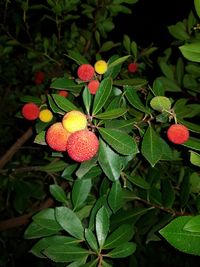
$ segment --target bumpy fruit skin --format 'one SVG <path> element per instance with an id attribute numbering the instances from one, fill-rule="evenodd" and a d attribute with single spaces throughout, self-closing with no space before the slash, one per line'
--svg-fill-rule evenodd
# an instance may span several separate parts
<path id="1" fill-rule="evenodd" d="M 79 66 L 77 72 L 78 78 L 83 81 L 89 81 L 94 77 L 95 71 L 93 66 L 89 64 L 83 64 Z"/>
<path id="2" fill-rule="evenodd" d="M 138 64 L 136 63 L 129 63 L 128 67 L 128 71 L 131 73 L 133 73 L 137 72 L 138 68 Z"/>
<path id="3" fill-rule="evenodd" d="M 45 73 L 41 71 L 37 71 L 39 72 L 36 72 L 34 76 L 35 78 L 35 83 L 38 85 L 43 83 L 45 78 Z"/>
<path id="4" fill-rule="evenodd" d="M 91 94 L 95 95 L 98 89 L 100 84 L 98 80 L 91 80 L 88 84 L 87 86 Z"/>
<path id="5" fill-rule="evenodd" d="M 39 115 L 39 119 L 43 122 L 50 122 L 52 120 L 53 116 L 52 112 L 48 109 L 44 109 L 40 111 Z"/>
<path id="6" fill-rule="evenodd" d="M 59 90 L 58 93 L 60 95 L 64 97 L 68 97 L 69 93 L 67 91 L 63 90 Z"/>
<path id="7" fill-rule="evenodd" d="M 167 136 L 170 141 L 175 144 L 182 144 L 186 142 L 189 138 L 189 131 L 187 127 L 183 125 L 179 124 L 174 124 L 170 126 L 167 131 Z"/>
<path id="8" fill-rule="evenodd" d="M 62 122 L 63 126 L 68 132 L 73 133 L 73 132 L 81 130 L 86 128 L 87 126 L 87 120 L 86 115 L 81 112 L 76 110 L 74 110 L 67 112 L 63 117 Z"/>
<path id="9" fill-rule="evenodd" d="M 39 116 L 40 109 L 39 108 L 35 103 L 30 102 L 30 103 L 23 104 L 25 105 L 22 107 L 22 111 L 21 112 L 24 118 L 28 120 L 36 120 Z"/>
<path id="10" fill-rule="evenodd" d="M 79 162 L 83 162 L 91 159 L 95 156 L 98 151 L 99 145 L 99 141 L 96 135 L 92 132 L 86 129 L 87 130 L 82 130 L 72 133 L 69 137 L 67 143 L 67 150 L 69 157 L 75 161 Z"/>
<path id="11" fill-rule="evenodd" d="M 94 67 L 95 71 L 99 74 L 103 74 L 107 71 L 108 67 L 108 65 L 106 61 L 102 60 L 98 60 L 95 64 Z"/>
<path id="12" fill-rule="evenodd" d="M 53 150 L 62 152 L 66 151 L 67 141 L 70 135 L 70 134 L 63 126 L 61 122 L 56 122 L 50 126 L 46 132 L 46 142 Z"/>

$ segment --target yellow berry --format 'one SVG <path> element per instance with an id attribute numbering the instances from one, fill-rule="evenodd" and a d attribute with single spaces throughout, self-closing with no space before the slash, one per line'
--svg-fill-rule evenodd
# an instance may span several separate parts
<path id="1" fill-rule="evenodd" d="M 102 60 L 98 60 L 95 64 L 94 66 L 95 70 L 98 74 L 103 74 L 107 71 L 108 65 L 106 61 Z"/>
<path id="2" fill-rule="evenodd" d="M 40 111 L 39 115 L 39 119 L 43 122 L 50 122 L 52 120 L 53 116 L 52 112 L 48 109 L 44 109 Z"/>
<path id="3" fill-rule="evenodd" d="M 86 115 L 81 112 L 76 110 L 71 110 L 73 111 L 70 111 L 63 116 L 62 122 L 63 126 L 68 132 L 73 133 L 73 132 L 81 130 L 86 129 L 87 125 L 87 120 Z"/>

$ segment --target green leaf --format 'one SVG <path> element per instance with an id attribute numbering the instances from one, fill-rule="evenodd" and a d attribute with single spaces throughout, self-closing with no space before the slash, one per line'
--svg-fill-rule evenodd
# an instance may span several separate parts
<path id="1" fill-rule="evenodd" d="M 130 49 L 131 45 L 131 41 L 129 36 L 125 34 L 123 36 L 123 44 L 129 55 L 131 51 Z"/>
<path id="2" fill-rule="evenodd" d="M 98 262 L 98 258 L 96 259 L 91 261 L 81 266 L 84 267 L 96 267 Z"/>
<path id="3" fill-rule="evenodd" d="M 101 167 L 106 175 L 111 181 L 115 181 L 119 179 L 120 175 L 121 167 L 120 163 L 120 159 L 119 155 L 112 150 L 100 137 L 99 141 L 100 141 L 99 153 L 98 157 L 98 161 Z"/>
<path id="4" fill-rule="evenodd" d="M 117 59 L 108 65 L 108 69 L 117 65 L 121 64 L 127 60 L 130 56 L 131 55 L 126 55 L 128 56 L 124 56 Z"/>
<path id="5" fill-rule="evenodd" d="M 57 229 L 53 230 L 45 227 L 45 228 L 38 224 L 34 222 L 32 222 L 26 229 L 24 234 L 24 238 L 27 239 L 34 239 L 43 237 L 48 236 L 50 236 L 57 233 L 58 231 Z"/>
<path id="6" fill-rule="evenodd" d="M 145 113 L 150 114 L 150 111 L 144 106 L 139 97 L 137 93 L 137 92 L 136 88 L 135 88 L 131 86 L 126 86 L 125 91 L 125 95 L 127 98 L 130 104 L 135 108 Z"/>
<path id="7" fill-rule="evenodd" d="M 102 80 L 99 87 L 94 99 L 93 109 L 92 114 L 93 116 L 97 114 L 105 104 L 112 90 L 112 79 L 108 77 Z"/>
<path id="8" fill-rule="evenodd" d="M 107 128 L 109 129 L 102 128 L 98 128 L 99 131 L 104 140 L 115 150 L 119 153 L 123 155 L 128 155 L 137 154 L 138 152 L 137 144 L 133 138 L 127 134 L 118 130 Z"/>
<path id="9" fill-rule="evenodd" d="M 66 55 L 66 56 L 75 61 L 78 65 L 87 64 L 88 64 L 88 62 L 86 58 L 87 57 L 85 57 L 78 52 L 76 51 L 72 50 L 67 52 L 69 53 Z"/>
<path id="10" fill-rule="evenodd" d="M 84 240 L 84 229 L 80 220 L 76 214 L 70 209 L 66 207 L 57 207 L 55 210 L 56 218 L 61 227 L 70 234 L 75 237 L 79 239 Z"/>
<path id="11" fill-rule="evenodd" d="M 87 112 L 87 114 L 90 114 L 90 109 L 91 105 L 92 97 L 87 86 L 86 86 L 83 92 L 83 103 L 84 101 L 85 108 Z"/>
<path id="12" fill-rule="evenodd" d="M 46 142 L 46 137 L 45 139 L 46 135 L 46 131 L 41 131 L 40 133 L 35 136 L 34 143 L 41 145 L 47 145 Z"/>
<path id="13" fill-rule="evenodd" d="M 132 183 L 141 188 L 146 190 L 150 189 L 150 184 L 141 177 L 139 176 L 134 176 L 126 174 L 125 173 L 125 177 Z"/>
<path id="14" fill-rule="evenodd" d="M 164 61 L 163 60 L 159 62 L 160 67 L 163 73 L 168 79 L 173 80 L 174 80 L 174 74 L 172 66 L 169 65 Z"/>
<path id="15" fill-rule="evenodd" d="M 105 41 L 107 42 L 103 43 L 99 51 L 100 52 L 104 52 L 108 51 L 113 48 L 117 46 L 119 46 L 120 43 L 115 43 L 112 41 Z"/>
<path id="16" fill-rule="evenodd" d="M 58 107 L 65 111 L 66 112 L 68 112 L 72 110 L 79 110 L 79 108 L 78 108 L 72 103 L 67 99 L 63 97 L 60 95 L 56 94 L 52 94 L 53 99 Z"/>
<path id="17" fill-rule="evenodd" d="M 111 78 L 114 80 L 118 75 L 120 72 L 121 68 L 121 64 L 117 65 L 113 66 L 115 67 L 109 67 L 104 75 L 104 78 L 110 77 Z M 113 55 L 108 61 L 108 67 L 109 65 L 109 64 L 115 61 L 115 60 L 119 58 L 117 55 Z"/>
<path id="18" fill-rule="evenodd" d="M 198 215 L 193 217 L 185 224 L 183 229 L 187 231 L 196 233 L 200 233 L 200 215 Z"/>
<path id="19" fill-rule="evenodd" d="M 148 82 L 147 80 L 140 78 L 133 78 L 131 79 L 123 79 L 117 80 L 117 79 L 113 81 L 113 85 L 120 86 L 133 86 L 137 88 L 137 87 L 141 87 L 147 84 Z"/>
<path id="20" fill-rule="evenodd" d="M 67 163 L 61 160 L 53 162 L 52 162 L 48 164 L 45 166 L 41 166 L 40 165 L 39 170 L 44 171 L 48 173 L 53 173 L 57 172 L 62 171 L 67 167 Z"/>
<path id="21" fill-rule="evenodd" d="M 63 203 L 67 204 L 67 197 L 65 192 L 62 187 L 56 184 L 52 184 L 51 186 L 50 184 L 50 192 L 55 199 L 56 200 Z"/>
<path id="22" fill-rule="evenodd" d="M 193 172 L 190 176 L 190 192 L 193 193 L 200 193 L 200 176 L 197 172 Z"/>
<path id="23" fill-rule="evenodd" d="M 91 249 L 97 252 L 98 251 L 98 247 L 97 240 L 94 234 L 91 230 L 92 229 L 86 228 L 85 231 L 85 238 L 87 242 Z"/>
<path id="24" fill-rule="evenodd" d="M 127 111 L 127 109 L 125 108 L 115 108 L 117 109 L 113 109 L 102 113 L 98 113 L 100 114 L 93 116 L 96 118 L 105 120 L 106 119 L 114 119 L 124 115 Z"/>
<path id="25" fill-rule="evenodd" d="M 91 253 L 87 250 L 77 246 L 73 245 L 56 245 L 52 244 L 51 246 L 46 249 L 45 249 L 43 253 L 49 258 L 55 262 L 70 262 L 75 261 L 81 258 L 86 257 Z"/>
<path id="26" fill-rule="evenodd" d="M 56 220 L 55 215 L 55 210 L 52 208 L 46 208 L 37 213 L 32 217 L 33 221 L 42 227 L 45 228 L 52 230 L 58 231 L 62 229 Z"/>
<path id="27" fill-rule="evenodd" d="M 171 35 L 172 35 L 176 38 L 182 41 L 184 41 L 190 39 L 190 35 L 187 32 L 187 30 L 185 24 L 182 22 L 180 21 L 178 22 L 174 25 L 168 26 L 168 29 Z"/>
<path id="28" fill-rule="evenodd" d="M 167 225 L 162 229 L 159 232 L 172 246 L 181 251 L 190 254 L 196 255 L 200 256 L 200 245 L 199 247 L 200 239 L 200 233 L 190 232 L 185 230 L 184 228 L 187 223 L 194 217 L 190 216 L 181 216 L 176 218 Z"/>
<path id="29" fill-rule="evenodd" d="M 106 255 L 107 257 L 114 258 L 123 258 L 127 257 L 131 255 L 135 252 L 136 248 L 136 244 L 132 242 L 127 242 L 125 243 L 124 243 L 115 248 Z"/>
<path id="30" fill-rule="evenodd" d="M 40 98 L 33 96 L 29 95 L 25 95 L 25 96 L 20 97 L 20 101 L 25 102 L 25 103 L 32 102 L 38 105 L 41 105 L 41 101 L 42 102 Z"/>
<path id="31" fill-rule="evenodd" d="M 59 114 L 63 115 L 66 113 L 64 111 L 57 106 L 51 95 L 46 96 L 48 97 L 48 102 L 50 107 L 53 112 Z"/>
<path id="32" fill-rule="evenodd" d="M 155 96 L 164 96 L 164 88 L 163 84 L 159 79 L 155 79 L 153 83 L 153 87 L 152 89 Z"/>
<path id="33" fill-rule="evenodd" d="M 178 92 L 182 91 L 180 86 L 177 84 L 178 83 L 174 81 L 167 78 L 163 76 L 164 77 L 159 77 L 155 80 L 159 80 L 162 84 L 164 91 Z"/>
<path id="34" fill-rule="evenodd" d="M 177 119 L 178 123 L 185 125 L 188 129 L 192 132 L 200 133 L 200 125 L 198 124 L 192 123 L 182 119 L 183 118 L 181 118 L 177 116 Z"/>
<path id="35" fill-rule="evenodd" d="M 114 213 L 121 208 L 122 204 L 122 190 L 121 185 L 119 181 L 116 181 L 112 183 L 112 186 L 108 195 L 108 203 L 110 207 L 113 212 Z"/>
<path id="36" fill-rule="evenodd" d="M 183 45 L 179 47 L 180 50 L 184 57 L 189 60 L 195 62 L 200 62 L 200 42 L 194 42 L 192 43 Z"/>
<path id="37" fill-rule="evenodd" d="M 190 162 L 194 165 L 200 167 L 200 154 L 197 153 L 193 151 L 190 151 Z"/>
<path id="38" fill-rule="evenodd" d="M 200 0 L 194 0 L 194 4 L 196 12 L 199 18 L 200 18 Z"/>
<path id="39" fill-rule="evenodd" d="M 132 239 L 134 233 L 134 229 L 132 225 L 130 224 L 122 224 L 110 234 L 107 238 L 103 248 L 105 249 L 109 249 L 114 248 L 119 246 L 123 243 L 127 242 Z"/>
<path id="40" fill-rule="evenodd" d="M 78 179 L 74 182 L 72 190 L 72 201 L 74 209 L 75 210 L 82 206 L 82 205 L 87 198 L 90 192 L 92 186 L 91 179 Z"/>
<path id="41" fill-rule="evenodd" d="M 142 142 L 142 146 L 141 150 L 142 154 L 148 161 L 151 165 L 152 167 L 161 159 L 162 153 L 162 143 L 160 142 L 160 138 L 151 126 L 149 126 L 146 131 L 143 138 Z"/>
<path id="42" fill-rule="evenodd" d="M 100 249 L 102 248 L 105 242 L 107 235 L 109 231 L 109 215 L 107 210 L 103 205 L 98 211 L 96 215 L 96 224 L 95 222 L 97 238 L 99 245 Z"/>
<path id="43" fill-rule="evenodd" d="M 164 207 L 170 208 L 172 207 L 175 200 L 175 193 L 171 183 L 169 179 L 164 179 L 162 180 L 161 180 L 162 196 L 162 202 Z"/>
<path id="44" fill-rule="evenodd" d="M 64 78 L 66 77 L 58 77 L 60 78 L 55 78 L 52 82 L 50 86 L 51 88 L 59 90 L 62 89 L 66 89 L 72 92 L 76 93 L 80 93 L 80 90 L 81 92 L 83 86 L 82 84 L 78 84 L 73 81 L 75 80 Z"/>
<path id="45" fill-rule="evenodd" d="M 105 128 L 110 128 L 117 129 L 121 131 L 127 132 L 127 133 L 131 132 L 131 129 L 132 131 L 134 124 L 138 121 L 135 119 L 126 120 L 122 119 L 115 119 L 117 120 L 113 120 L 105 122 Z"/>

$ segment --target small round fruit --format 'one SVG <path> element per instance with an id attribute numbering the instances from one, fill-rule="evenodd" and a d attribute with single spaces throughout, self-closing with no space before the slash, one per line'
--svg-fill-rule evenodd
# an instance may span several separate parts
<path id="1" fill-rule="evenodd" d="M 98 60 L 95 64 L 94 66 L 95 70 L 98 74 L 103 74 L 107 71 L 108 67 L 108 65 L 106 61 L 102 60 Z"/>
<path id="2" fill-rule="evenodd" d="M 87 86 L 91 94 L 96 94 L 96 93 L 98 89 L 100 84 L 98 80 L 91 80 L 88 84 Z"/>
<path id="3" fill-rule="evenodd" d="M 92 132 L 86 129 L 87 130 L 82 130 L 72 133 L 69 137 L 67 143 L 67 150 L 69 157 L 75 161 L 79 162 L 83 162 L 91 159 L 95 156 L 98 150 L 99 146 L 99 141 L 96 135 Z"/>
<path id="4" fill-rule="evenodd" d="M 43 83 L 45 78 L 45 76 L 44 72 L 40 71 L 39 71 L 35 73 L 34 78 L 36 84 L 38 85 Z"/>
<path id="5" fill-rule="evenodd" d="M 63 117 L 62 122 L 63 126 L 68 132 L 73 133 L 73 132 L 81 130 L 86 128 L 87 126 L 87 120 L 86 115 L 81 112 L 76 110 L 74 110 L 67 112 Z"/>
<path id="6" fill-rule="evenodd" d="M 128 66 L 128 70 L 130 73 L 134 73 L 137 72 L 138 68 L 138 64 L 133 62 L 131 64 L 130 62 Z"/>
<path id="7" fill-rule="evenodd" d="M 88 64 L 83 64 L 79 66 L 77 72 L 78 78 L 83 81 L 88 81 L 92 79 L 95 73 L 94 68 L 92 65 Z"/>
<path id="8" fill-rule="evenodd" d="M 52 112 L 48 109 L 44 109 L 40 111 L 39 115 L 39 119 L 43 122 L 50 122 L 52 120 L 53 116 Z"/>
<path id="9" fill-rule="evenodd" d="M 24 118 L 28 120 L 36 120 L 38 118 L 40 110 L 38 106 L 34 103 L 31 102 L 29 103 L 24 104 L 23 108 L 22 106 L 22 111 L 21 111 Z"/>
<path id="10" fill-rule="evenodd" d="M 182 144 L 186 142 L 189 138 L 189 131 L 187 127 L 183 125 L 179 124 L 173 124 L 168 128 L 167 132 L 167 136 L 170 141 L 175 144 Z"/>
<path id="11" fill-rule="evenodd" d="M 170 99 L 164 96 L 156 96 L 152 98 L 150 102 L 151 107 L 155 110 L 162 112 L 164 110 L 170 110 L 171 108 L 171 103 Z"/>
<path id="12" fill-rule="evenodd" d="M 60 95 L 64 97 L 66 97 L 70 94 L 66 91 L 64 90 L 59 90 L 58 93 Z"/>
<path id="13" fill-rule="evenodd" d="M 63 126 L 61 122 L 57 122 L 53 124 L 48 128 L 48 129 L 46 133 L 46 142 L 53 150 L 62 152 L 65 151 L 66 151 L 67 141 L 70 135 L 70 134 Z"/>

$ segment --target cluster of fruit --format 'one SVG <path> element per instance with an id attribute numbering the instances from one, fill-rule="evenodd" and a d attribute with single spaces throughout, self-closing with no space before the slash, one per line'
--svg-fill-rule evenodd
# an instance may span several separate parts
<path id="1" fill-rule="evenodd" d="M 51 125 L 48 129 L 46 133 L 46 142 L 53 150 L 63 152 L 67 152 L 70 158 L 78 162 L 83 162 L 89 160 L 95 156 L 98 150 L 99 145 L 99 141 L 97 137 L 94 132 L 90 131 L 87 126 L 87 119 L 86 115 L 81 112 L 76 110 L 73 110 L 66 113 L 63 117 L 61 122 L 57 122 Z"/>

